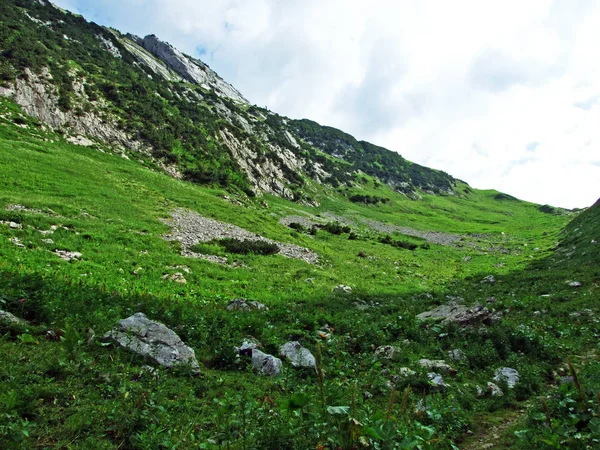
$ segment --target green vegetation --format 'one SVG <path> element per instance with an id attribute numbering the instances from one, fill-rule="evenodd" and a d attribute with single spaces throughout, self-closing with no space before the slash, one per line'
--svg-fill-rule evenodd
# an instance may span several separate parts
<path id="1" fill-rule="evenodd" d="M 218 198 L 223 192 L 178 181 L 112 154 L 67 144 L 60 136 L 46 132 L 8 100 L 0 102 L 0 220 L 17 222 L 21 228 L 0 227 L 0 308 L 30 321 L 28 325 L 0 325 L 0 348 L 5 362 L 0 369 L 0 440 L 2 448 L 228 448 L 399 448 L 415 445 L 432 449 L 468 445 L 467 429 L 486 431 L 480 417 L 495 417 L 533 402 L 553 388 L 553 371 L 569 356 L 587 355 L 597 344 L 598 253 L 590 242 L 598 235 L 598 205 L 582 214 L 560 235 L 570 217 L 545 214 L 527 202 L 497 202 L 495 191 L 472 191 L 467 198 L 428 196 L 416 203 L 383 186 L 377 187 L 391 201 L 374 209 L 324 190 L 317 194 L 323 206 L 314 209 L 269 196 L 269 210 L 250 200 L 240 207 Z M 281 256 L 239 255 L 245 266 L 235 268 L 180 256 L 178 244 L 161 239 L 170 230 L 162 220 L 176 207 L 188 208 L 279 241 L 305 246 L 319 253 L 322 264 L 317 267 Z M 184 369 L 147 372 L 139 356 L 104 345 L 97 339 L 118 321 L 138 311 L 171 327 L 196 351 L 204 375 L 195 377 Z M 597 438 L 591 392 L 581 401 L 571 388 L 547 403 L 554 426 L 546 431 L 535 408 L 502 435 L 507 447 L 542 448 L 546 440 L 576 439 L 565 410 L 573 402 L 587 443 Z M 272 355 L 287 340 L 299 340 L 319 358 L 318 373 L 295 370 L 287 364 L 282 378 L 259 377 L 231 350 L 250 334 Z M 414 315 L 448 301 L 447 296 L 462 297 L 467 304 L 496 300 L 488 306 L 505 312 L 502 320 L 480 330 L 437 324 L 423 326 Z M 409 252 L 378 241 L 386 236 L 359 221 L 361 217 L 423 230 L 462 234 L 456 246 L 428 243 L 430 250 Z M 327 214 L 346 216 L 360 240 L 333 233 L 301 234 L 278 223 L 278 218 L 293 213 Z M 520 383 L 502 397 L 476 397 L 476 387 L 490 381 L 496 367 L 513 366 L 521 375 Z M 447 389 L 440 391 L 429 383 L 428 371 L 417 364 L 420 358 L 446 359 L 458 370 L 455 376 L 443 374 Z M 233 312 L 224 309 L 229 300 L 240 297 L 262 301 L 269 311 Z M 383 344 L 403 349 L 391 361 L 376 358 L 372 351 Z M 580 363 L 586 390 L 599 389 L 592 366 Z M 65 262 L 52 253 L 56 249 L 82 252 L 82 259 Z M 186 265 L 186 285 L 163 279 Z M 223 246 L 205 242 L 193 250 L 228 254 Z M 354 288 L 350 296 L 332 296 L 331 289 L 341 283 Z M 449 361 L 447 351 L 462 348 L 464 361 Z M 424 242 L 395 233 L 391 241 Z M 414 375 L 399 377 L 401 367 L 414 369 Z M 495 284 L 480 283 L 488 274 L 495 274 Z M 17 204 L 32 210 L 5 210 L 6 206 Z M 582 289 L 568 286 L 570 279 L 582 283 Z M 39 233 L 57 226 L 52 235 Z M 24 248 L 10 241 L 16 237 Z"/>
<path id="2" fill-rule="evenodd" d="M 111 38 L 111 31 L 31 0 L 13 0 L 0 4 L 0 83 L 49 70 L 63 111 L 95 110 L 147 144 L 153 155 L 128 151 L 126 157 L 103 142 L 89 148 L 73 145 L 8 100 L 0 99 L 0 308 L 28 322 L 17 324 L 0 321 L 0 449 L 171 449 L 182 448 L 227 449 L 439 449 L 470 448 L 594 448 L 598 446 L 600 373 L 598 362 L 600 257 L 600 202 L 580 214 L 525 202 L 503 193 L 473 189 L 449 175 L 406 161 L 400 155 L 307 120 L 292 121 L 254 106 L 240 106 L 189 83 L 164 82 L 134 60 L 119 41 L 122 59 L 111 57 L 97 37 Z M 106 344 L 100 337 L 118 322 L 138 311 L 167 325 L 195 350 L 203 374 L 198 375 L 186 367 L 150 369 L 141 357 Z M 194 244 L 190 250 L 226 264 L 182 255 L 182 243 L 172 240 L 171 213 L 181 207 L 260 235 L 256 240 L 222 239 Z M 283 168 L 294 202 L 273 195 L 255 199 L 246 178 L 221 140 L 220 133 L 232 135 L 252 152 L 258 165 L 269 161 Z M 285 360 L 281 377 L 261 377 L 250 367 L 250 360 L 234 351 L 249 336 L 261 342 L 263 352 L 277 356 L 280 345 L 296 339 L 316 356 L 316 370 L 295 369 Z M 419 321 L 416 315 L 449 302 L 490 309 L 485 325 Z M 492 396 L 484 390 L 498 368 L 513 367 L 521 376 L 514 388 L 497 380 L 503 396 Z M 276 242 L 307 248 L 320 256 L 316 265 L 282 255 Z M 288 169 L 273 145 L 307 159 L 305 174 Z M 269 309 L 229 311 L 226 305 L 238 298 L 264 303 Z M 176 166 L 185 177 L 181 181 L 155 170 L 160 161 Z M 447 361 L 454 370 L 432 369 L 421 363 L 422 359 Z M 283 224 L 288 216 L 301 216 L 322 225 Z M 247 133 L 244 123 L 258 118 L 256 134 Z M 325 184 L 313 183 L 323 169 L 331 175 Z M 80 256 L 64 261 L 62 252 L 80 252 Z M 74 89 L 83 79 L 84 102 Z M 396 349 L 382 357 L 381 347 Z"/>

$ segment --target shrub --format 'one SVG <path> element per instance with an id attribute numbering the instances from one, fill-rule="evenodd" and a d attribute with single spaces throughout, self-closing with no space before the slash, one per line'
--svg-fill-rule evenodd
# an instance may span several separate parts
<path id="1" fill-rule="evenodd" d="M 289 224 L 288 227 L 296 230 L 300 232 L 302 232 L 306 231 L 305 227 L 301 224 L 299 223 L 293 222 Z"/>
<path id="2" fill-rule="evenodd" d="M 220 245 L 228 252 L 232 253 L 241 254 L 273 255 L 279 252 L 279 247 L 275 244 L 260 240 L 243 240 L 232 238 L 226 238 L 215 241 Z"/>

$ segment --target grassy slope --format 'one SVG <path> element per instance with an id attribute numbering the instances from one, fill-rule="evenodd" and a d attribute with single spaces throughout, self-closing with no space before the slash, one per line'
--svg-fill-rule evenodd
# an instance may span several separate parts
<path id="1" fill-rule="evenodd" d="M 370 207 L 349 203 L 335 193 L 319 188 L 320 208 L 303 207 L 275 198 L 269 198 L 270 209 L 251 202 L 240 208 L 218 197 L 224 192 L 177 181 L 112 154 L 67 144 L 57 136 L 45 134 L 31 121 L 26 130 L 12 125 L 12 118 L 21 114 L 11 102 L 2 101 L 0 140 L 0 219 L 22 223 L 22 230 L 0 227 L 0 307 L 32 321 L 27 329 L 7 328 L 0 344 L 6 363 L 0 371 L 0 403 L 5 411 L 3 447 L 26 448 L 156 448 L 178 444 L 186 448 L 212 439 L 218 443 L 231 442 L 234 448 L 297 448 L 343 445 L 349 434 L 346 421 L 321 411 L 315 376 L 289 370 L 278 380 L 259 378 L 232 357 L 231 347 L 252 334 L 272 353 L 289 338 L 299 339 L 314 351 L 316 330 L 327 323 L 336 327 L 336 338 L 323 346 L 326 400 L 329 405 L 355 405 L 352 415 L 382 436 L 388 423 L 407 436 L 421 436 L 433 447 L 448 447 L 447 438 L 460 439 L 478 414 L 510 406 L 542 389 L 555 361 L 591 344 L 595 325 L 583 317 L 574 329 L 567 313 L 591 305 L 597 296 L 598 273 L 575 265 L 557 279 L 547 276 L 548 261 L 567 217 L 539 213 L 535 204 L 494 200 L 495 191 L 473 191 L 462 198 L 428 196 L 416 203 L 381 187 L 363 193 L 392 198 L 390 204 Z M 241 258 L 248 268 L 233 269 L 179 256 L 179 248 L 159 237 L 169 231 L 162 221 L 174 207 L 185 207 L 275 239 L 309 247 L 322 255 L 324 265 L 314 266 L 279 256 Z M 134 356 L 86 342 L 86 328 L 103 334 L 119 319 L 140 310 L 176 329 L 206 365 L 204 378 L 194 378 L 182 373 L 162 373 L 159 379 L 140 374 L 141 361 Z M 353 218 L 365 217 L 419 229 L 472 234 L 457 248 L 432 244 L 430 250 L 405 251 L 376 242 L 378 235 L 362 227 L 356 228 L 362 238 L 355 241 L 321 232 L 315 237 L 295 233 L 278 223 L 277 218 L 303 210 L 315 215 L 327 211 Z M 512 312 L 486 336 L 438 327 L 421 328 L 413 315 L 446 300 L 445 295 L 461 295 L 471 303 L 496 295 L 496 308 Z M 430 395 L 428 414 L 413 415 L 413 406 L 428 390 L 425 373 L 415 365 L 419 357 L 444 358 L 450 348 L 462 348 L 468 356 L 445 394 Z M 410 340 L 396 363 L 385 367 L 392 374 L 402 365 L 417 369 L 419 374 L 399 387 L 412 387 L 409 410 L 391 401 L 381 363 L 374 360 L 371 353 L 377 345 L 401 343 Z M 495 366 L 516 366 L 525 377 L 521 388 L 502 399 L 474 399 L 474 385 L 488 382 Z M 222 307 L 238 295 L 265 302 L 271 311 L 258 314 L 228 313 Z M 161 280 L 180 263 L 190 267 L 186 286 Z M 311 403 L 293 412 L 279 409 L 292 394 L 306 394 Z M 10 203 L 51 210 L 63 217 L 3 210 Z M 49 252 L 55 248 L 82 252 L 82 261 L 66 263 Z M 330 289 L 341 282 L 355 288 L 351 298 L 333 297 Z M 55 244 L 44 244 L 39 230 L 53 225 L 64 225 L 51 236 Z M 380 302 L 380 306 L 363 312 L 353 307 L 355 299 Z M 582 291 L 566 287 L 563 281 L 578 276 L 584 284 Z M 48 328 L 65 335 L 62 343 L 44 339 Z M 494 272 L 499 281 L 494 285 L 480 284 L 481 277 Z M 534 310 L 549 309 L 543 321 L 532 316 Z M 15 236 L 28 247 L 22 250 L 8 241 Z M 372 399 L 361 399 L 364 390 L 374 394 Z M 355 256 L 362 250 L 375 260 Z M 508 255 L 493 248 L 508 249 Z"/>

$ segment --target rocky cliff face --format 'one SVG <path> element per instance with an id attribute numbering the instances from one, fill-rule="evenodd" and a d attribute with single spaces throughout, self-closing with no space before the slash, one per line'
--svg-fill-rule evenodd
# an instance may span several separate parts
<path id="1" fill-rule="evenodd" d="M 203 62 L 185 55 L 169 44 L 160 40 L 154 35 L 149 35 L 142 39 L 129 33 L 126 37 L 140 46 L 165 63 L 171 69 L 185 80 L 198 85 L 207 90 L 212 90 L 220 96 L 229 98 L 241 103 L 248 103 L 246 99 L 232 86 L 226 82 L 213 71 Z M 147 60 L 142 60 L 145 64 Z"/>
<path id="2" fill-rule="evenodd" d="M 8 0 L 0 5 L 0 16 L 21 34 L 18 39 L 0 43 L 0 95 L 13 98 L 27 113 L 64 132 L 72 142 L 90 145 L 96 140 L 106 145 L 147 154 L 169 174 L 195 182 L 238 187 L 250 194 L 267 193 L 313 205 L 312 193 L 318 184 L 336 187 L 343 185 L 361 189 L 361 179 L 367 174 L 414 199 L 420 198 L 420 193 L 453 194 L 454 179 L 448 175 L 406 161 L 398 154 L 365 142 L 358 142 L 346 133 L 308 121 L 293 121 L 252 105 L 234 88 L 202 62 L 183 53 L 152 35 L 141 38 L 101 27 L 53 6 L 44 0 Z"/>

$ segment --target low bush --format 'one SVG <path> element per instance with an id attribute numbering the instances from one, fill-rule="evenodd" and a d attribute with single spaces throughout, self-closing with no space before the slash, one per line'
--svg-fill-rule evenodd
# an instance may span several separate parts
<path id="1" fill-rule="evenodd" d="M 276 244 L 265 241 L 257 240 L 249 240 L 247 239 L 243 240 L 232 238 L 218 239 L 216 242 L 225 249 L 228 253 L 243 254 L 270 255 L 279 253 L 279 248 Z"/>

